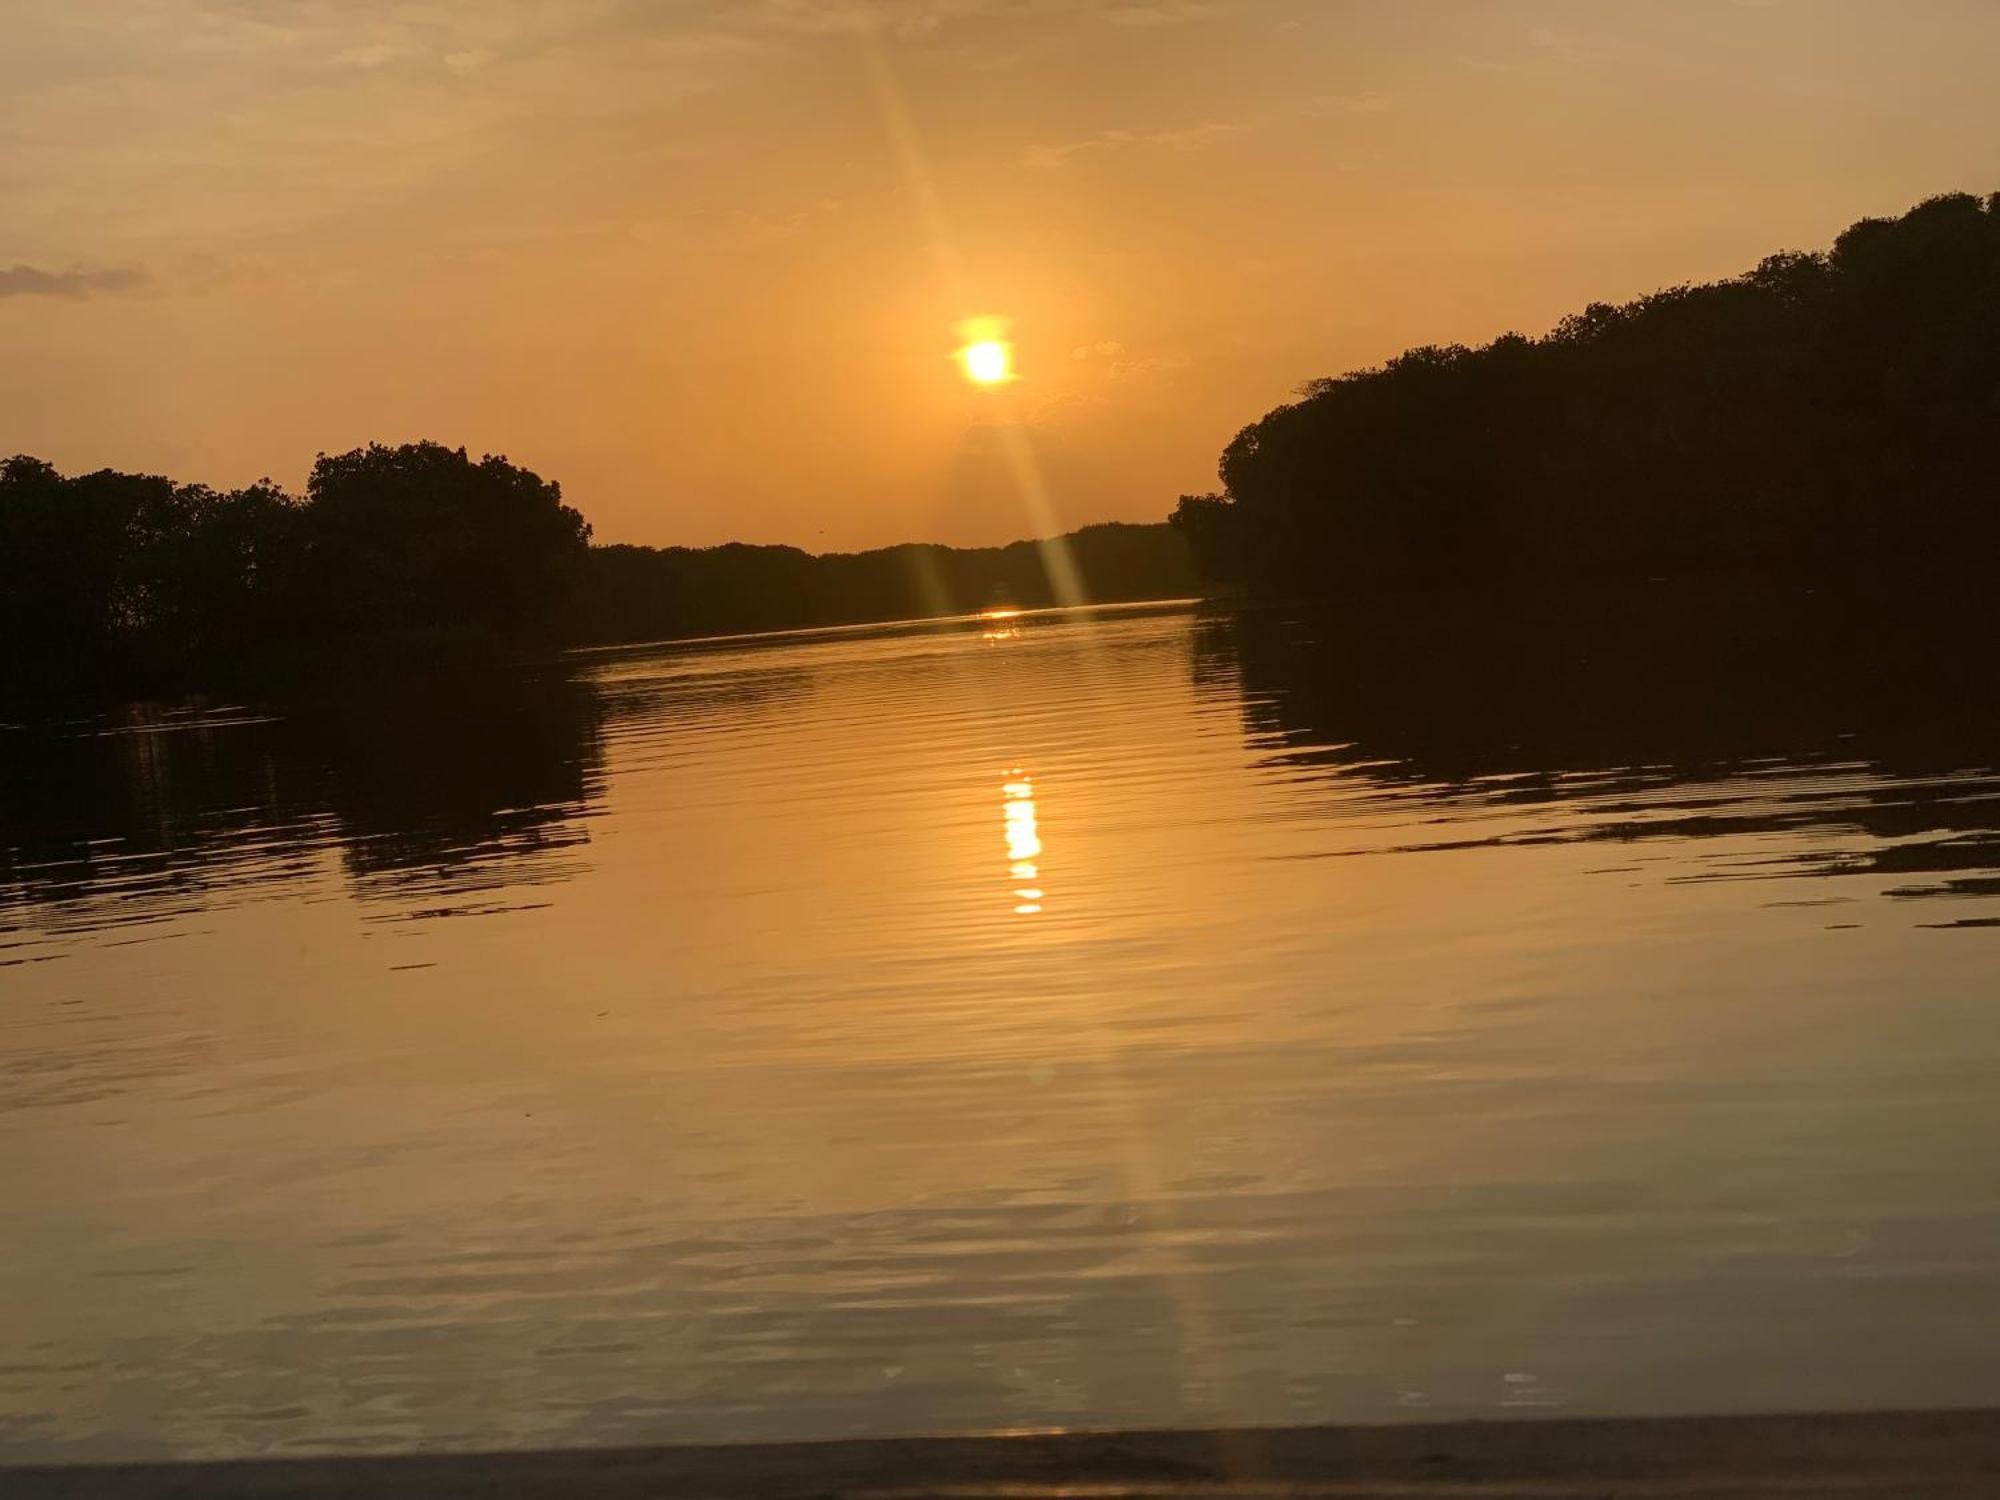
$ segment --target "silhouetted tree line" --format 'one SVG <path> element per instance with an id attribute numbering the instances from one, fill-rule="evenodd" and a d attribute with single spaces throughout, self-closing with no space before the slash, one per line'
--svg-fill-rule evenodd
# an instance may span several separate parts
<path id="1" fill-rule="evenodd" d="M 426 443 L 319 456 L 300 500 L 266 480 L 234 492 L 110 470 L 66 477 L 42 461 L 22 456 L 0 462 L 0 628 L 7 643 L 0 682 L 10 690 L 71 691 L 157 685 L 251 665 L 351 654 L 407 653 L 547 639 L 560 631 L 587 551 L 589 527 L 554 485 L 495 456 L 473 461 L 462 451 Z"/>
<path id="2" fill-rule="evenodd" d="M 1327 594 L 1410 586 L 1457 587 L 1516 576 L 1542 581 L 1627 575 L 1743 573 L 1766 577 L 1973 560 L 1983 566 L 2000 536 L 2000 199 L 1955 195 L 1930 199 L 1897 220 L 1861 220 L 1840 235 L 1829 254 L 1777 254 L 1733 281 L 1674 287 L 1619 307 L 1595 303 L 1536 340 L 1510 333 L 1481 348 L 1413 348 L 1382 367 L 1317 382 L 1237 435 L 1220 460 L 1226 494 L 1184 497 L 1174 517 L 1206 578 L 1243 582 L 1255 594 Z"/>
<path id="3" fill-rule="evenodd" d="M 499 458 L 423 443 L 319 456 L 301 498 L 266 480 L 232 492 L 109 470 L 69 477 L 29 456 L 0 461 L 0 693 L 10 697 L 96 694 L 268 678 L 305 669 L 484 659 L 518 647 L 615 642 L 914 617 L 978 609 L 1000 598 L 1025 607 L 1055 603 L 1037 543 L 973 550 L 912 546 L 820 558 L 789 547 L 591 548 L 589 525 L 553 483 Z M 1094 598 L 1111 602 L 1194 592 L 1186 545 L 1168 526 L 1103 525 L 1064 539 Z"/>
<path id="4" fill-rule="evenodd" d="M 705 549 L 606 546 L 592 549 L 589 561 L 590 586 L 573 622 L 579 639 L 601 643 L 928 617 L 978 611 L 999 602 L 1024 609 L 1058 604 L 1040 542 L 1023 541 L 1002 547 L 968 549 L 912 544 L 852 554 L 812 555 L 792 547 L 733 544 Z M 1119 602 L 1189 596 L 1199 591 L 1186 544 L 1169 526 L 1108 523 L 1084 528 L 1057 540 L 1073 562 L 1092 602 Z"/>

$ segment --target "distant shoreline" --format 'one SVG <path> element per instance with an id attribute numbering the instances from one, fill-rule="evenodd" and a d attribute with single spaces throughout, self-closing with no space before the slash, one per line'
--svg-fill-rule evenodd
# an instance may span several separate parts
<path id="1" fill-rule="evenodd" d="M 498 457 L 419 442 L 319 457 L 302 498 L 266 482 L 228 493 L 159 476 L 101 471 L 68 475 L 29 455 L 0 459 L 0 638 L 0 702 L 44 705 L 154 697 L 181 691 L 255 692 L 261 684 L 502 662 L 517 652 L 703 638 L 958 616 L 998 607 L 1020 610 L 1189 596 L 1201 588 L 1184 535 L 1169 523 L 1096 523 L 1059 536 L 978 549 L 911 544 L 857 553 L 810 554 L 794 547 L 730 544 L 703 549 L 592 545 L 590 525 L 553 483 Z"/>
<path id="2" fill-rule="evenodd" d="M 564 648 L 564 656 L 594 656 L 646 651 L 665 647 L 720 646 L 744 643 L 883 633 L 914 633 L 939 626 L 976 625 L 1039 619 L 1077 613 L 1128 613 L 1152 610 L 1171 612 L 1211 602 L 1201 595 L 1083 602 L 1079 604 L 888 617 L 831 624 L 598 643 Z"/>
<path id="3" fill-rule="evenodd" d="M 14 1500 L 133 1500 L 196 1495 L 224 1500 L 356 1497 L 517 1500 L 563 1497 L 756 1497 L 760 1500 L 958 1494 L 1014 1498 L 1067 1495 L 1251 1497 L 1473 1497 L 1640 1496 L 1740 1500 L 1774 1497 L 1925 1495 L 1926 1500 L 1969 1500 L 2000 1488 L 2000 1409 L 1958 1411 L 1597 1419 L 1551 1418 L 1378 1426 L 1006 1435 L 591 1450 L 0 1468 L 0 1489 Z"/>

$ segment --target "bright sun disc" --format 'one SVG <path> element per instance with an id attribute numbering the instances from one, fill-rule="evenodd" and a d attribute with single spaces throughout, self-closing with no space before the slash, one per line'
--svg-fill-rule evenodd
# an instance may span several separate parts
<path id="1" fill-rule="evenodd" d="M 968 345 L 959 352 L 967 377 L 976 384 L 993 385 L 1009 380 L 1011 371 L 1011 350 L 1008 344 L 999 340 L 983 340 Z"/>

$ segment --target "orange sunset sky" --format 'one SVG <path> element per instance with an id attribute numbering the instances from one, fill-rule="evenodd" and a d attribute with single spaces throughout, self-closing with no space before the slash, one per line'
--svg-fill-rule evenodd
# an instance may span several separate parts
<path id="1" fill-rule="evenodd" d="M 1579 304 L 1742 271 L 1770 250 L 1824 246 L 1845 223 L 1944 191 L 2000 189 L 2000 5 L 1988 0 L 1709 0 L 1403 4 L 1300 0 L 0 0 L 0 450 L 232 485 L 265 474 L 297 488 L 315 451 L 427 437 L 506 455 L 560 481 L 606 542 L 784 541 L 826 551 L 912 540 L 994 543 L 1036 530 L 1010 471 L 1000 423 L 1022 423 L 1061 525 L 1161 518 L 1181 491 L 1211 488 L 1220 446 L 1305 379 L 1379 361 L 1407 345 L 1540 331 Z M 965 318 L 1005 318 L 1019 379 L 976 390 L 952 357 Z"/>

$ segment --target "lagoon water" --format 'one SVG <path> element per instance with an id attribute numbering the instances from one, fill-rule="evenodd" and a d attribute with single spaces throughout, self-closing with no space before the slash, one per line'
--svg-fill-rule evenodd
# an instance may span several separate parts
<path id="1" fill-rule="evenodd" d="M 0 733 L 0 1460 L 549 1446 L 1002 1429 L 1967 1405 L 2000 1401 L 2000 711 L 1988 705 L 1991 656 L 1925 628 L 1910 642 L 1828 642 L 1824 622 L 1693 642 L 1631 621 L 1519 631 L 1206 612 L 1181 605 L 592 652 L 495 680 L 258 709 L 214 704 Z"/>

